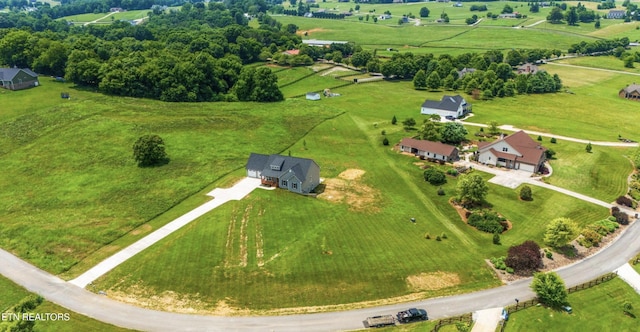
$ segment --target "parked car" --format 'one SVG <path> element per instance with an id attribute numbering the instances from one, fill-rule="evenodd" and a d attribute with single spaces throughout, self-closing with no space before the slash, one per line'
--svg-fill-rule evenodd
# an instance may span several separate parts
<path id="1" fill-rule="evenodd" d="M 447 115 L 449 116 L 445 116 L 446 119 L 452 121 L 454 121 L 456 118 L 453 116 Z"/>

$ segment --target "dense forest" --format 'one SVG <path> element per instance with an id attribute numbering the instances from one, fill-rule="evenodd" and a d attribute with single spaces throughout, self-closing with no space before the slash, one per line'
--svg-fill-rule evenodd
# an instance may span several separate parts
<path id="1" fill-rule="evenodd" d="M 229 100 L 274 101 L 282 99 L 275 75 L 266 68 L 255 69 L 247 64 L 265 60 L 273 55 L 301 44 L 300 37 L 295 35 L 297 26 L 284 26 L 264 13 L 268 8 L 262 0 L 247 0 L 222 3 L 186 3 L 178 10 L 150 10 L 148 21 L 140 26 L 119 20 L 109 25 L 72 26 L 63 20 L 58 21 L 32 14 L 16 13 L 0 14 L 0 23 L 4 29 L 0 29 L 0 64 L 7 66 L 28 67 L 41 74 L 63 77 L 77 84 L 95 88 L 107 94 L 158 99 L 166 101 L 210 101 Z M 311 50 L 308 46 L 304 54 L 314 60 L 328 52 L 343 52 L 346 57 L 354 50 L 352 45 L 340 45 L 332 48 Z M 248 9 L 256 13 L 256 18 L 260 23 L 258 28 L 248 27 Z"/>

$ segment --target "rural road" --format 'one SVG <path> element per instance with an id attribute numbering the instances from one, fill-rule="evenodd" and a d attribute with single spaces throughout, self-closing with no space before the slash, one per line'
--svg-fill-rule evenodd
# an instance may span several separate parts
<path id="1" fill-rule="evenodd" d="M 483 309 L 494 308 L 513 304 L 515 298 L 525 300 L 535 296 L 529 288 L 530 279 L 520 280 L 505 286 L 454 296 L 430 299 L 422 301 L 346 311 L 301 315 L 258 317 L 223 317 L 170 313 L 141 308 L 115 301 L 105 296 L 95 294 L 58 278 L 29 264 L 4 250 L 0 250 L 0 273 L 32 292 L 39 294 L 45 298 L 68 309 L 99 320 L 123 327 L 146 331 L 335 331 L 363 328 L 362 321 L 369 316 L 393 313 L 411 307 L 422 307 L 427 309 L 432 319 L 448 317 Z M 605 273 L 613 271 L 626 263 L 640 250 L 640 223 L 636 220 L 609 246 L 596 254 L 584 260 L 557 270 L 568 287 L 583 283 Z"/>

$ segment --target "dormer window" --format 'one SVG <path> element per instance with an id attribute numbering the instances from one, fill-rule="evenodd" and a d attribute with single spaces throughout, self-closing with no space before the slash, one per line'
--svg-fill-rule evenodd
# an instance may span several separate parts
<path id="1" fill-rule="evenodd" d="M 502 150 L 504 152 L 508 152 L 508 148 L 507 147 L 503 147 Z"/>

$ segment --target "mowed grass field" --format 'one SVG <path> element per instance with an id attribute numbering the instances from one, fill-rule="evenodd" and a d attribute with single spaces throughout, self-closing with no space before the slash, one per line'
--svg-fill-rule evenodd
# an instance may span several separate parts
<path id="1" fill-rule="evenodd" d="M 634 308 L 633 313 L 637 314 L 640 303 L 640 296 L 627 284 L 618 277 L 597 286 L 570 294 L 568 300 L 573 310 L 572 314 L 541 307 L 533 307 L 513 313 L 509 317 L 505 331 L 599 331 L 638 331 L 637 318 L 625 315 L 623 311 L 624 302 L 630 302 Z"/>
<path id="2" fill-rule="evenodd" d="M 492 236 L 465 225 L 447 201 L 454 194 L 456 179 L 452 178 L 442 187 L 448 195 L 437 196 L 437 187 L 425 183 L 415 158 L 397 153 L 380 144 L 380 129 L 386 129 L 393 143 L 407 134 L 399 127 L 380 123 L 377 129 L 360 115 L 370 115 L 377 111 L 355 110 L 319 125 L 291 148 L 292 155 L 313 158 L 321 165 L 326 186 L 317 199 L 276 191 L 257 190 L 244 200 L 216 209 L 168 239 L 132 259 L 95 283 L 96 289 L 107 289 L 111 297 L 166 310 L 168 306 L 160 301 L 146 302 L 150 298 L 175 298 L 206 312 L 219 313 L 225 308 L 234 314 L 246 312 L 268 314 L 304 311 L 318 311 L 371 305 L 383 298 L 395 301 L 446 295 L 499 285 L 483 259 L 505 255 L 508 247 L 528 239 L 541 242 L 545 223 L 558 216 L 567 216 L 584 225 L 607 216 L 607 210 L 557 193 L 535 188 L 533 202 L 519 202 L 516 191 L 491 185 L 488 202 L 512 221 L 514 228 L 502 235 L 503 246 L 491 245 Z M 440 242 L 433 239 L 444 232 L 448 238 Z M 360 170 L 361 177 L 348 176 Z M 409 221 L 412 217 L 418 221 L 414 224 Z M 432 240 L 424 239 L 427 232 Z"/>
<path id="3" fill-rule="evenodd" d="M 3 114 L 0 164 L 3 170 L 0 179 L 4 189 L 0 195 L 0 245 L 54 274 L 66 271 L 88 255 L 154 218 L 228 173 L 242 166 L 251 151 L 275 153 L 282 151 L 291 144 L 291 139 L 300 138 L 315 125 L 338 113 L 335 109 L 293 100 L 278 104 L 172 104 L 146 100 L 111 97 L 71 90 L 72 99 L 66 100 L 54 97 L 58 102 L 44 108 L 24 108 L 22 113 L 11 118 Z M 157 134 L 164 138 L 171 161 L 167 166 L 155 168 L 138 168 L 132 157 L 132 146 L 136 139 L 144 134 Z M 30 104 L 33 99 L 46 100 L 45 96 L 70 88 L 42 80 L 42 87 L 17 92 L 8 99 L 11 105 Z"/>

